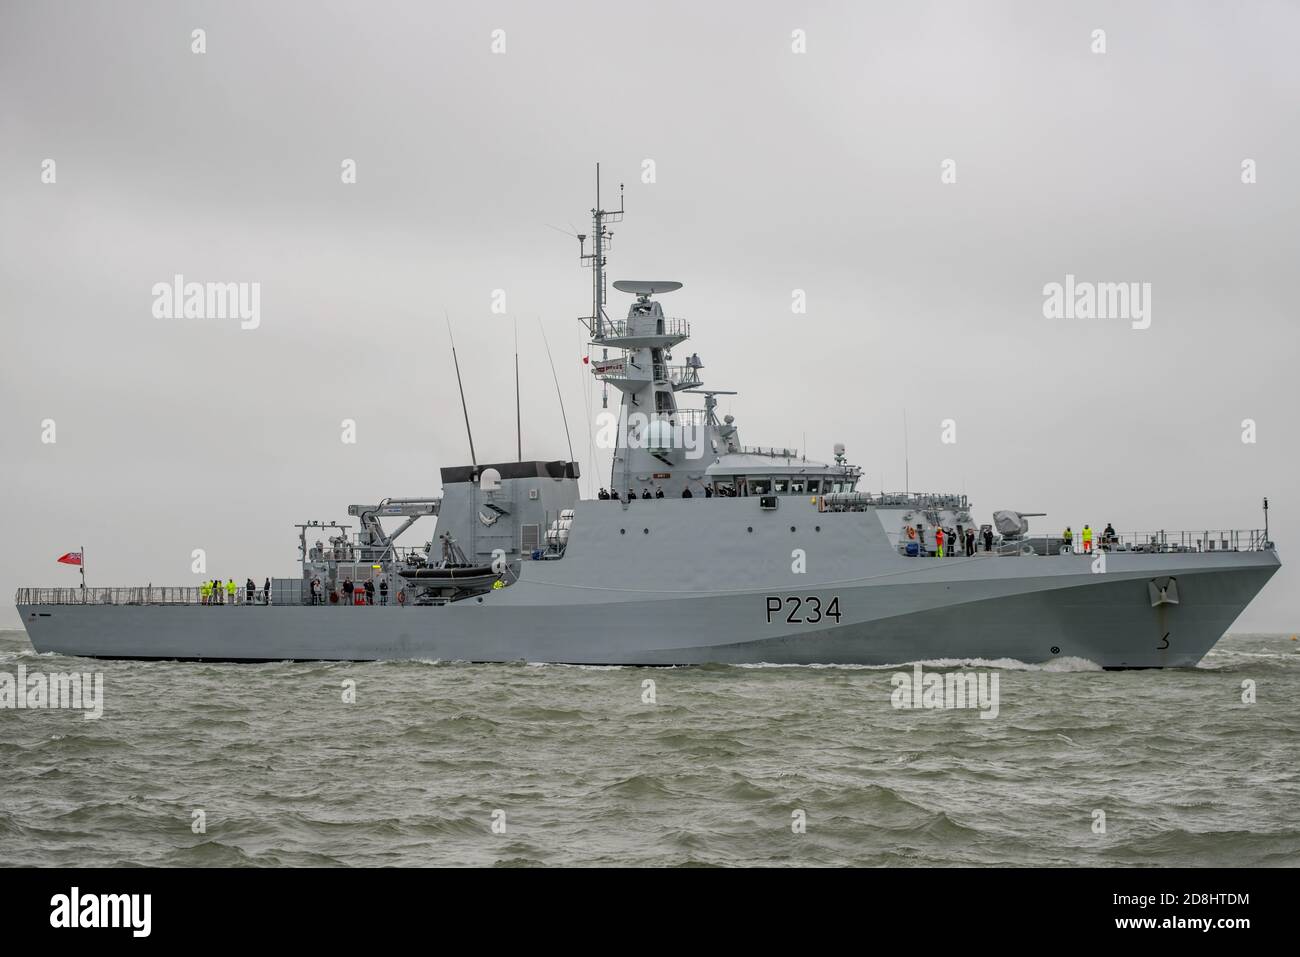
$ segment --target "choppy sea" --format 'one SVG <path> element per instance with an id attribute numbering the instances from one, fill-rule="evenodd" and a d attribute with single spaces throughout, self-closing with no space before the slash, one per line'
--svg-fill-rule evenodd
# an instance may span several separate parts
<path id="1" fill-rule="evenodd" d="M 896 708 L 894 675 L 913 668 L 730 666 L 653 669 L 420 662 L 262 665 L 106 662 L 35 654 L 22 632 L 0 632 L 0 673 L 99 672 L 103 677 L 102 718 L 88 721 L 81 711 L 0 707 L 0 865 L 162 865 L 213 866 L 376 865 L 1237 865 L 1300 865 L 1300 644 L 1289 635 L 1229 635 L 1194 670 L 1103 672 L 1083 660 L 1035 667 L 1009 662 L 934 662 L 928 670 L 997 675 L 998 709 Z"/>

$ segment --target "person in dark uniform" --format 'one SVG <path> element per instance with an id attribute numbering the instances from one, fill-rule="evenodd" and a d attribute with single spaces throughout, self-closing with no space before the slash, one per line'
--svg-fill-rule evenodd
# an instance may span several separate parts
<path id="1" fill-rule="evenodd" d="M 657 487 L 655 493 L 655 498 L 660 499 L 664 498 L 664 493 L 662 487 Z"/>
<path id="2" fill-rule="evenodd" d="M 387 604 L 389 588 L 387 579 L 381 579 L 379 584 L 380 604 L 385 605 Z"/>
<path id="3" fill-rule="evenodd" d="M 991 552 L 993 541 L 993 533 L 991 527 L 985 527 L 984 532 L 984 549 L 986 553 Z"/>
<path id="4" fill-rule="evenodd" d="M 704 490 L 706 499 L 713 497 L 713 490 L 711 485 L 706 485 Z"/>
<path id="5" fill-rule="evenodd" d="M 692 498 L 693 495 L 689 487 L 684 487 L 681 498 Z"/>
<path id="6" fill-rule="evenodd" d="M 372 579 L 367 579 L 364 583 L 364 587 L 366 598 L 366 605 L 374 605 L 375 585 Z"/>
<path id="7" fill-rule="evenodd" d="M 643 488 L 642 499 L 645 500 L 651 500 L 652 496 L 648 488 Z"/>

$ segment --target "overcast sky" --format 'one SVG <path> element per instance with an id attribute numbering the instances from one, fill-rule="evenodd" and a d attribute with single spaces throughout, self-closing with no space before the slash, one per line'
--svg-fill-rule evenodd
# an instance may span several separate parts
<path id="1" fill-rule="evenodd" d="M 586 417 L 600 396 L 580 362 L 591 286 L 567 231 L 590 232 L 594 163 L 602 162 L 608 206 L 624 181 L 628 216 L 615 230 L 609 277 L 682 280 L 664 307 L 691 321 L 708 386 L 740 392 L 721 406 L 736 415 L 745 443 L 804 447 L 823 460 L 840 440 L 874 489 L 904 486 L 904 411 L 910 426 L 910 487 L 968 492 L 982 521 L 997 507 L 1048 512 L 1047 528 L 1113 522 L 1119 531 L 1260 526 L 1264 494 L 1284 560 L 1299 535 L 1296 294 L 1300 154 L 1300 7 L 1293 3 L 348 3 L 66 3 L 0 2 L 0 402 L 0 476 L 7 545 L 0 559 L 0 589 L 78 581 L 55 557 L 85 544 L 89 584 L 192 584 L 191 550 L 206 548 L 210 574 L 238 578 L 295 574 L 296 520 L 345 520 L 347 504 L 438 492 L 438 468 L 469 461 L 443 315 L 452 317 L 480 460 L 514 458 L 513 338 L 516 321 L 522 355 L 525 456 L 565 458 L 564 428 L 538 325 L 550 339 L 578 458 L 592 477 Z M 151 288 L 179 273 L 196 282 L 260 282 L 260 323 L 155 318 Z M 1046 319 L 1043 287 L 1073 274 L 1079 281 L 1151 283 L 1150 328 L 1121 319 Z M 1283 567 L 1237 630 L 1297 630 L 1295 563 Z M 356 420 L 357 444 L 340 441 L 342 419 Z M 942 420 L 955 419 L 956 444 L 941 443 Z M 791 312 L 794 289 L 806 291 L 807 313 Z M 506 290 L 506 315 L 491 312 L 495 289 Z M 356 160 L 356 183 L 342 183 L 343 160 Z M 612 292 L 611 315 L 622 315 L 629 297 Z M 197 28 L 206 31 L 206 53 L 191 52 Z M 1255 420 L 1256 442 L 1242 442 L 1244 419 Z"/>

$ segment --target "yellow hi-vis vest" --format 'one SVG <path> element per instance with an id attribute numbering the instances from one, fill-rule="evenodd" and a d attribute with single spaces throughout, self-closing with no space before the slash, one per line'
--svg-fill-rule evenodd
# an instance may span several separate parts
<path id="1" fill-rule="evenodd" d="M 211 586 L 209 582 L 205 582 L 200 585 L 201 595 L 208 598 L 212 592 Z"/>
<path id="2" fill-rule="evenodd" d="M 1092 539 L 1092 532 L 1089 527 L 1085 527 L 1082 534 L 1084 542 L 1090 542 Z"/>
<path id="3" fill-rule="evenodd" d="M 232 580 L 227 582 L 226 590 L 229 595 L 235 595 L 237 588 L 236 584 Z"/>

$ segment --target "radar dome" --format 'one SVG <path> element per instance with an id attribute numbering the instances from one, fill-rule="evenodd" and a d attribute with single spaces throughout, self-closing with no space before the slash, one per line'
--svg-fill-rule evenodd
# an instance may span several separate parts
<path id="1" fill-rule="evenodd" d="M 487 468 L 482 471 L 479 479 L 481 491 L 494 491 L 500 489 L 501 479 L 500 472 L 494 468 Z"/>

